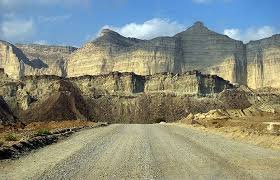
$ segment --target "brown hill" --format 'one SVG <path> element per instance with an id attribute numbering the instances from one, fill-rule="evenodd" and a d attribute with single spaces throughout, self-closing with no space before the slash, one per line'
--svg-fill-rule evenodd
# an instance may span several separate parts
<path id="1" fill-rule="evenodd" d="M 89 118 L 89 114 L 88 110 L 87 105 L 83 99 L 83 97 L 73 92 L 65 91 L 61 91 L 63 92 L 57 92 L 53 94 L 44 101 L 41 103 L 37 104 L 26 111 L 22 112 L 23 121 L 24 120 L 29 122 L 32 121 L 49 121 L 54 120 L 52 121 L 67 120 L 88 120 Z"/>
<path id="2" fill-rule="evenodd" d="M 16 118 L 13 114 L 6 102 L 4 100 L 2 96 L 0 96 L 0 125 L 9 125 L 15 123 Z"/>

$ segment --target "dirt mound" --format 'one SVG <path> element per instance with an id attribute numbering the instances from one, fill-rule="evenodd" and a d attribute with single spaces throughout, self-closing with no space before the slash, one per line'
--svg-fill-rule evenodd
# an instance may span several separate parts
<path id="1" fill-rule="evenodd" d="M 62 92 L 57 92 L 53 94 L 44 101 L 25 111 L 21 114 L 24 121 L 28 122 L 41 121 L 52 121 L 73 120 L 88 120 L 90 119 L 90 115 L 88 109 L 89 109 L 87 105 L 82 96 L 74 92 L 64 91 L 60 91 Z"/>
<path id="2" fill-rule="evenodd" d="M 227 112 L 227 111 L 220 109 L 217 109 L 213 110 L 208 111 L 210 112 L 204 113 L 198 113 L 194 115 L 192 113 L 187 116 L 187 117 L 179 121 L 182 123 L 193 124 L 197 124 L 202 125 L 206 127 L 212 127 L 210 126 L 221 127 L 229 118 L 230 120 L 230 116 Z"/>
<path id="3" fill-rule="evenodd" d="M 0 125 L 10 125 L 14 123 L 15 123 L 16 118 L 13 114 L 9 107 L 4 100 L 2 96 L 0 96 Z"/>
<path id="4" fill-rule="evenodd" d="M 232 89 L 230 90 L 226 90 L 218 94 L 218 100 L 221 101 L 224 106 L 224 109 L 243 109 L 251 106 L 252 105 L 248 99 L 248 95 L 247 95 L 246 91 L 238 89 Z"/>

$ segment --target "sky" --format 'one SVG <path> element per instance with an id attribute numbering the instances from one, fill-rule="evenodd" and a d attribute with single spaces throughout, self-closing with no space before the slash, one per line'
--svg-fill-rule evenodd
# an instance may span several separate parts
<path id="1" fill-rule="evenodd" d="M 151 39 L 158 36 L 172 36 L 179 32 L 183 31 L 192 25 L 195 21 L 201 21 L 210 29 L 222 34 L 225 34 L 232 38 L 246 42 L 267 37 L 280 32 L 280 0 L 0 0 L 0 39 L 15 43 L 30 43 L 54 45 L 67 45 L 80 47 L 85 43 L 98 37 L 101 30 L 105 28 L 109 28 L 127 37 L 133 37 L 143 39 Z"/>

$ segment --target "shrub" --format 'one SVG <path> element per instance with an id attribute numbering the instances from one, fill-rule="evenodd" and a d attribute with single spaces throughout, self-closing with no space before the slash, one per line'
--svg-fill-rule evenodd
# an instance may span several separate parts
<path id="1" fill-rule="evenodd" d="M 51 133 L 49 129 L 44 128 L 39 130 L 38 130 L 36 134 L 36 135 L 41 136 L 46 135 L 50 135 Z"/>
<path id="2" fill-rule="evenodd" d="M 5 138 L 6 141 L 18 141 L 19 139 L 16 134 L 12 133 L 10 133 L 6 135 Z"/>
<path id="3" fill-rule="evenodd" d="M 155 118 L 155 123 L 158 123 L 165 122 L 167 121 L 163 118 L 157 118 L 156 120 Z"/>
<path id="4" fill-rule="evenodd" d="M 2 141 L 0 141 L 0 147 L 5 143 Z"/>

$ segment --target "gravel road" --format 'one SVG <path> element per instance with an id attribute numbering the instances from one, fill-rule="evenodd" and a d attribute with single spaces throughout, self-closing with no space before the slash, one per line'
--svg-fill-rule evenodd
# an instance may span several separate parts
<path id="1" fill-rule="evenodd" d="M 280 152 L 261 148 L 243 143 L 233 141 L 220 136 L 205 134 L 199 131 L 167 124 L 139 125 L 133 124 L 129 125 L 125 124 L 120 124 L 78 132 L 69 138 L 56 144 L 45 147 L 19 159 L 6 161 L 0 161 L 0 179 L 53 179 L 57 180 L 62 179 L 280 179 Z"/>

